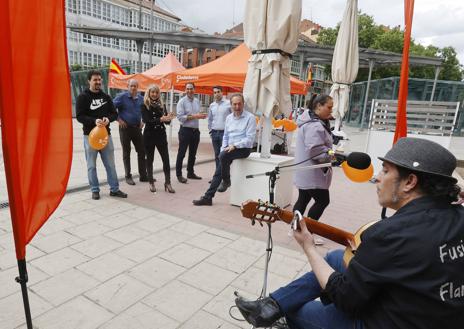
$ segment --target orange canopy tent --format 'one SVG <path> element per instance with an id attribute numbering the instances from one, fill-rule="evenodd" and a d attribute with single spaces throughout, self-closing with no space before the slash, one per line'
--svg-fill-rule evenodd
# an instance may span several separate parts
<path id="1" fill-rule="evenodd" d="M 251 56 L 251 52 L 245 44 L 242 44 L 220 58 L 213 61 L 197 67 L 183 71 L 177 73 L 174 83 L 174 88 L 178 90 L 184 90 L 186 83 L 193 82 L 197 93 L 212 94 L 212 87 L 217 85 L 222 86 L 225 92 L 241 91 L 243 87 L 248 67 L 248 60 Z M 291 94 L 297 94 L 304 95 L 307 91 L 307 83 L 291 76 L 290 80 L 291 86 Z"/>
<path id="2" fill-rule="evenodd" d="M 156 65 L 143 73 L 131 74 L 127 75 L 111 73 L 109 75 L 109 87 L 117 89 L 127 89 L 128 80 L 133 79 L 138 81 L 140 90 L 147 90 L 150 85 L 155 84 L 159 85 L 162 91 L 169 91 L 172 87 L 172 83 L 176 76 L 175 72 L 186 70 L 172 53 L 167 53 L 169 54 Z"/>

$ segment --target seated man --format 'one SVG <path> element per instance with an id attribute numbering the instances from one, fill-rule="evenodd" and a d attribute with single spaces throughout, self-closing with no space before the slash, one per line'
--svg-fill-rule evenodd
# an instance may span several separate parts
<path id="1" fill-rule="evenodd" d="M 256 121 L 254 115 L 249 112 L 244 110 L 244 99 L 242 94 L 233 94 L 230 100 L 232 113 L 227 116 L 225 123 L 224 133 L 221 151 L 218 158 L 220 165 L 216 167 L 215 173 L 212 180 L 209 188 L 204 195 L 198 200 L 193 200 L 193 204 L 197 206 L 208 205 L 212 205 L 212 199 L 217 191 L 222 192 L 226 191 L 231 184 L 230 177 L 230 166 L 233 160 L 248 157 L 251 152 L 256 132 Z"/>
<path id="2" fill-rule="evenodd" d="M 362 243 L 346 268 L 342 262 L 343 251 L 329 252 L 325 258 L 318 254 L 313 237 L 304 224 L 294 235 L 308 258 L 312 271 L 273 293 L 269 297 L 254 301 L 246 301 L 240 297 L 236 299 L 236 304 L 246 320 L 256 327 L 268 327 L 281 317 L 285 317 L 290 328 L 324 328 L 405 329 L 410 328 L 451 329 L 464 328 L 464 207 L 455 203 L 460 190 L 456 184 L 457 180 L 451 176 L 456 166 L 456 158 L 445 148 L 428 140 L 413 138 L 401 138 L 383 158 L 383 169 L 376 178 L 378 199 L 381 206 L 397 210 L 393 216 L 378 222 L 366 229 L 362 235 Z M 319 296 L 322 302 L 316 300 Z"/>

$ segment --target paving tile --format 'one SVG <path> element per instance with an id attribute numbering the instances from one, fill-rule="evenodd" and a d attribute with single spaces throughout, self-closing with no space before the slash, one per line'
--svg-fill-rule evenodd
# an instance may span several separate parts
<path id="1" fill-rule="evenodd" d="M 269 262 L 269 272 L 271 272 L 290 279 L 294 278 L 303 268 L 308 262 L 294 258 L 276 253 L 273 253 Z M 264 270 L 265 264 L 265 260 L 267 256 L 265 255 L 257 262 L 256 262 L 254 266 Z"/>
<path id="2" fill-rule="evenodd" d="M 8 218 L 0 218 L 0 228 L 6 232 L 12 232 L 12 225 L 11 220 L 8 216 Z M 8 213 L 9 215 L 9 212 Z"/>
<path id="3" fill-rule="evenodd" d="M 198 224 L 194 222 L 190 221 L 182 221 L 172 226 L 171 229 L 175 231 L 189 235 L 194 236 L 200 233 L 209 229 L 209 227 L 204 225 Z"/>
<path id="4" fill-rule="evenodd" d="M 206 250 L 211 252 L 215 252 L 221 249 L 231 243 L 233 241 L 208 232 L 203 232 L 186 241 L 187 244 Z"/>
<path id="5" fill-rule="evenodd" d="M 264 270 L 256 267 L 252 267 L 243 273 L 235 280 L 230 285 L 241 290 L 246 291 L 254 295 L 259 296 L 262 290 L 264 281 Z M 267 282 L 267 294 L 281 287 L 286 285 L 291 282 L 291 279 L 284 277 L 278 275 L 268 271 Z"/>
<path id="6" fill-rule="evenodd" d="M 177 320 L 179 322 L 183 322 L 187 320 L 210 300 L 212 296 L 202 291 L 181 282 L 174 280 L 165 286 L 159 289 L 144 299 L 143 303 L 159 311 L 173 319 Z"/>
<path id="7" fill-rule="evenodd" d="M 132 217 L 128 215 L 129 211 L 124 213 L 120 213 L 108 216 L 104 216 L 104 217 L 98 220 L 98 223 L 108 226 L 114 229 L 125 227 L 135 222 L 139 221 L 139 219 Z"/>
<path id="8" fill-rule="evenodd" d="M 189 268 L 197 264 L 210 255 L 211 253 L 202 249 L 190 246 L 186 244 L 180 244 L 160 254 L 159 257 L 179 265 Z"/>
<path id="9" fill-rule="evenodd" d="M 63 209 L 69 212 L 68 216 L 71 214 L 77 213 L 81 213 L 84 211 L 89 210 L 93 210 L 99 206 L 95 203 L 90 203 L 83 200 L 79 201 L 78 201 L 70 203 L 60 204 L 60 209 Z"/>
<path id="10" fill-rule="evenodd" d="M 170 219 L 166 219 L 165 217 L 160 216 L 158 217 L 151 217 L 140 221 L 135 225 L 139 228 L 150 232 L 155 233 L 170 227 L 174 225 L 180 221 L 175 221 Z"/>
<path id="11" fill-rule="evenodd" d="M 137 240 L 115 251 L 115 253 L 126 258 L 131 260 L 137 263 L 140 263 L 149 259 L 159 254 L 160 250 L 155 245 L 148 241 L 144 240 Z"/>
<path id="12" fill-rule="evenodd" d="M 150 287 L 127 275 L 122 274 L 107 281 L 95 288 L 85 293 L 85 296 L 100 305 L 114 313 L 117 314 L 128 308 L 149 294 L 153 292 L 154 288 Z"/>
<path id="13" fill-rule="evenodd" d="M 15 328 L 25 323 L 25 316 L 22 296 L 21 291 L 5 298 L 0 299 L 0 328 L 5 329 L 10 329 Z M 28 295 L 30 304 L 32 318 L 36 317 L 51 309 L 52 305 L 48 303 L 39 297 L 35 294 L 29 291 Z M 36 325 L 36 321 L 34 319 L 32 324 Z"/>
<path id="14" fill-rule="evenodd" d="M 38 236 L 34 237 L 30 244 L 40 250 L 46 253 L 51 253 L 69 246 L 81 241 L 83 240 L 71 234 L 64 231 L 59 231 L 50 235 L 42 236 Z"/>
<path id="15" fill-rule="evenodd" d="M 39 233 L 44 236 L 56 233 L 60 231 L 63 231 L 70 228 L 75 226 L 75 224 L 65 219 L 61 218 L 50 218 L 43 226 L 40 230 Z"/>
<path id="16" fill-rule="evenodd" d="M 146 231 L 145 231 L 136 227 L 135 226 L 135 225 L 130 224 L 130 225 L 122 227 L 106 233 L 103 235 L 111 238 L 124 244 L 128 244 L 129 243 L 147 236 L 151 233 Z"/>
<path id="17" fill-rule="evenodd" d="M 67 216 L 64 216 L 63 219 L 76 225 L 80 225 L 96 221 L 100 219 L 104 218 L 104 216 L 95 212 L 96 211 L 88 210 L 84 210 L 82 211 L 77 213 L 73 213 Z"/>
<path id="18" fill-rule="evenodd" d="M 128 275 L 129 275 L 150 286 L 157 288 L 161 287 L 181 274 L 187 270 L 183 267 L 157 257 L 154 257 L 141 264 L 136 266 L 128 271 Z"/>
<path id="19" fill-rule="evenodd" d="M 19 276 L 18 267 L 12 267 L 8 269 L 0 272 L 0 282 L 1 286 L 0 293 L 0 299 L 10 295 L 21 291 L 21 286 L 14 279 Z M 41 271 L 29 263 L 27 264 L 28 280 L 28 287 L 30 287 L 37 283 L 46 279 L 50 276 Z"/>
<path id="20" fill-rule="evenodd" d="M 95 258 L 108 252 L 121 246 L 122 244 L 110 238 L 103 236 L 97 236 L 81 242 L 73 245 L 71 248 L 91 258 Z"/>
<path id="21" fill-rule="evenodd" d="M 180 326 L 178 322 L 155 310 L 148 306 L 141 303 L 137 303 L 108 322 L 99 329 L 174 329 Z"/>
<path id="22" fill-rule="evenodd" d="M 96 329 L 114 316 L 113 314 L 84 297 L 80 296 L 70 301 L 69 301 L 34 319 L 34 323 L 38 328 L 55 329 Z"/>
<path id="23" fill-rule="evenodd" d="M 99 284 L 99 281 L 80 271 L 75 269 L 71 269 L 67 271 L 56 275 L 46 280 L 34 285 L 30 285 L 32 291 L 50 303 L 56 306 L 61 304 L 91 289 Z"/>
<path id="24" fill-rule="evenodd" d="M 237 329 L 241 328 L 234 325 L 222 319 L 204 311 L 200 310 L 191 318 L 182 325 L 179 329 L 197 329 L 214 328 L 219 329 L 217 328 L 224 329 Z"/>
<path id="25" fill-rule="evenodd" d="M 85 262 L 89 260 L 89 258 L 74 250 L 68 247 L 52 253 L 38 259 L 31 261 L 32 265 L 37 267 L 44 272 L 50 275 L 55 275 Z"/>
<path id="26" fill-rule="evenodd" d="M 107 280 L 129 269 L 135 265 L 135 263 L 127 259 L 112 252 L 111 252 L 104 255 L 82 264 L 76 267 L 78 269 L 102 282 Z"/>
<path id="27" fill-rule="evenodd" d="M 189 235 L 183 234 L 169 229 L 166 229 L 150 235 L 144 238 L 144 240 L 148 241 L 153 244 L 158 251 L 160 253 L 191 238 Z"/>
<path id="28" fill-rule="evenodd" d="M 241 237 L 228 246 L 229 248 L 256 256 L 262 256 L 266 251 L 266 243 L 248 238 L 244 237 Z"/>
<path id="29" fill-rule="evenodd" d="M 235 279 L 239 276 L 236 272 L 229 271 L 211 264 L 205 263 L 201 263 L 179 276 L 178 280 L 211 294 L 214 295 L 218 294 L 221 291 Z"/>
<path id="30" fill-rule="evenodd" d="M 237 273 L 241 273 L 254 264 L 258 260 L 258 256 L 254 256 L 241 252 L 226 247 L 220 250 L 208 258 L 206 261 L 207 262 L 231 271 Z"/>
<path id="31" fill-rule="evenodd" d="M 147 208 L 141 207 L 136 207 L 135 209 L 131 209 L 130 211 L 123 212 L 123 214 L 126 214 L 134 218 L 141 219 L 151 218 L 156 217 L 160 217 L 161 213 L 155 210 Z"/>
<path id="32" fill-rule="evenodd" d="M 240 238 L 240 236 L 238 235 L 227 231 L 214 228 L 210 228 L 207 232 L 211 234 L 231 240 L 236 240 Z"/>
<path id="33" fill-rule="evenodd" d="M 106 217 L 127 211 L 130 209 L 134 209 L 135 205 L 132 204 L 118 199 L 117 202 L 112 203 L 110 207 L 98 207 L 94 209 L 95 212 L 102 215 Z"/>
<path id="34" fill-rule="evenodd" d="M 88 239 L 92 237 L 100 235 L 112 230 L 113 230 L 113 228 L 109 226 L 105 225 L 99 223 L 94 221 L 95 222 L 91 222 L 77 226 L 73 226 L 73 227 L 66 229 L 66 231 L 82 239 Z"/>
<path id="35" fill-rule="evenodd" d="M 225 289 L 219 294 L 212 299 L 204 306 L 202 310 L 219 318 L 240 328 L 244 328 L 249 329 L 250 325 L 246 322 L 242 322 L 235 320 L 230 316 L 229 311 L 231 312 L 233 316 L 239 319 L 243 319 L 243 318 L 237 308 L 235 307 L 230 310 L 231 306 L 235 306 L 235 298 L 234 291 L 238 291 L 240 295 L 246 298 L 255 299 L 257 296 L 252 295 L 246 292 L 240 290 L 236 288 L 230 286 Z"/>

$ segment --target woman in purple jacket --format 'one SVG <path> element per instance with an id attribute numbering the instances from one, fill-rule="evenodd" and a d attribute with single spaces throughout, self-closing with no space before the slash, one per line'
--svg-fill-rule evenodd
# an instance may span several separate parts
<path id="1" fill-rule="evenodd" d="M 297 134 L 295 157 L 295 163 L 303 162 L 300 166 L 305 166 L 331 162 L 331 156 L 328 151 L 332 149 L 333 142 L 330 127 L 329 119 L 332 113 L 333 101 L 331 97 L 327 95 L 322 94 L 315 97 L 310 108 L 298 117 L 297 123 L 299 127 Z M 298 210 L 303 215 L 306 208 L 311 199 L 315 201 L 309 210 L 307 216 L 315 220 L 319 219 L 330 201 L 329 190 L 332 178 L 332 168 L 326 167 L 324 168 L 308 169 L 296 170 L 294 177 L 294 184 L 298 188 L 299 194 L 298 199 L 294 206 L 293 211 Z"/>

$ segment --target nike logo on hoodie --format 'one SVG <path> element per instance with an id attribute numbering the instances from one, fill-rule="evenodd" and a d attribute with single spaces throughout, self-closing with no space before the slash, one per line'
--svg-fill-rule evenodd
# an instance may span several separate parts
<path id="1" fill-rule="evenodd" d="M 104 99 L 93 99 L 90 106 L 90 110 L 95 110 L 106 104 L 107 102 L 104 101 Z"/>

